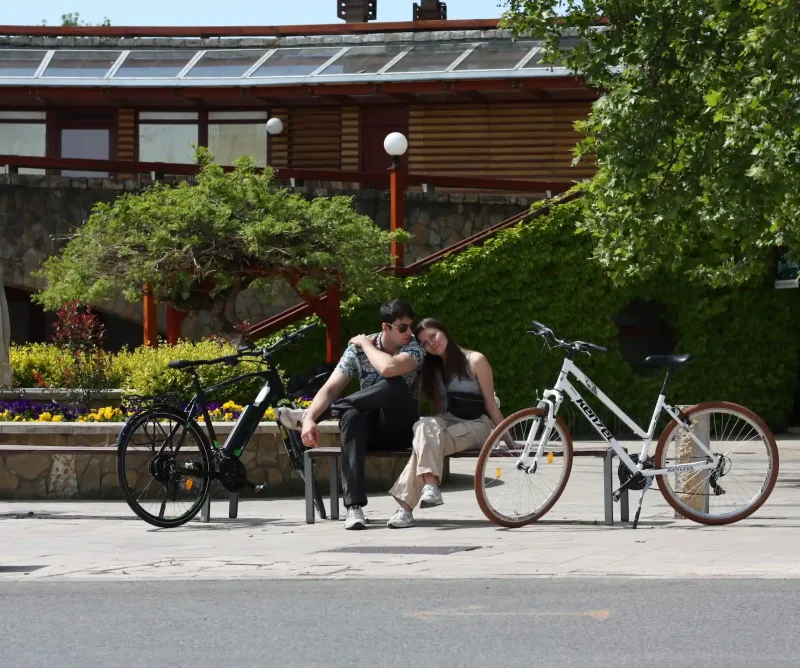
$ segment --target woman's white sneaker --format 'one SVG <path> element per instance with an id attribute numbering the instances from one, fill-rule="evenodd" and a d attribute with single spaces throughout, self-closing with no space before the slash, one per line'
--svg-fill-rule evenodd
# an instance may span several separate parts
<path id="1" fill-rule="evenodd" d="M 426 484 L 423 488 L 420 503 L 420 508 L 429 508 L 441 505 L 444 503 L 438 486 L 431 484 Z"/>
<path id="2" fill-rule="evenodd" d="M 397 509 L 393 516 L 389 520 L 386 525 L 390 528 L 406 528 L 414 526 L 415 522 L 412 513 L 402 508 Z"/>

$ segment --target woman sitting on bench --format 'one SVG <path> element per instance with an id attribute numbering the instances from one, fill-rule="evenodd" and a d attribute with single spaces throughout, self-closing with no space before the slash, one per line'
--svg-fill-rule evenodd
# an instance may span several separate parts
<path id="1" fill-rule="evenodd" d="M 407 465 L 390 492 L 400 506 L 387 524 L 391 528 L 406 528 L 414 525 L 412 510 L 419 502 L 421 509 L 444 504 L 439 487 L 445 457 L 454 453 L 481 447 L 495 426 L 504 419 L 495 395 L 492 369 L 486 358 L 480 352 L 463 349 L 456 344 L 444 323 L 434 318 L 426 318 L 417 326 L 415 334 L 427 353 L 422 366 L 422 389 L 433 408 L 434 416 L 422 418 L 414 424 L 413 452 Z"/>

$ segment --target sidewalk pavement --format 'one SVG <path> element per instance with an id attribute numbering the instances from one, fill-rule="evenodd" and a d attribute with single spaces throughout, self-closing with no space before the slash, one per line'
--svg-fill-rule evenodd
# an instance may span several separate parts
<path id="1" fill-rule="evenodd" d="M 51 579 L 117 580 L 317 578 L 491 578 L 532 577 L 721 577 L 800 578 L 800 440 L 780 439 L 781 462 L 778 483 L 768 502 L 753 517 L 733 525 L 711 528 L 677 518 L 655 488 L 646 494 L 640 525 L 634 532 L 628 525 L 603 526 L 602 459 L 576 457 L 567 489 L 555 507 L 539 522 L 520 529 L 504 529 L 490 524 L 479 511 L 472 488 L 473 460 L 453 460 L 453 484 L 444 489 L 445 506 L 415 512 L 416 528 L 389 530 L 385 523 L 396 507 L 389 495 L 372 496 L 364 512 L 371 523 L 365 532 L 343 531 L 343 520 L 305 524 L 302 498 L 241 501 L 238 519 L 227 519 L 227 501 L 213 501 L 211 523 L 195 521 L 176 529 L 157 529 L 136 518 L 124 502 L 36 501 L 0 503 L 0 533 L 3 537 L 0 560 L 0 581 Z M 639 493 L 630 494 L 632 518 Z"/>

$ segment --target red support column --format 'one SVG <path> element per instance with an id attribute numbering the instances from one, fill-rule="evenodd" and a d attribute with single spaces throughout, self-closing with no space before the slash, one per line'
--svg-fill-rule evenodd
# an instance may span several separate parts
<path id="1" fill-rule="evenodd" d="M 158 336 L 157 309 L 155 296 L 151 284 L 145 284 L 143 290 L 143 315 L 144 337 L 144 346 L 149 347 L 157 348 L 158 344 Z"/>
<path id="2" fill-rule="evenodd" d="M 326 325 L 326 361 L 330 363 L 338 360 L 341 348 L 341 316 L 340 312 L 341 294 L 339 284 L 330 284 L 327 290 L 327 303 L 325 323 Z"/>
<path id="3" fill-rule="evenodd" d="M 180 338 L 182 321 L 186 318 L 186 313 L 177 309 L 173 305 L 168 305 L 166 310 L 167 324 L 167 342 L 169 345 L 173 345 L 177 344 Z"/>
<path id="4" fill-rule="evenodd" d="M 406 168 L 399 160 L 390 170 L 390 229 L 392 232 L 403 229 L 404 225 L 404 199 L 406 178 Z M 403 244 L 393 241 L 391 244 L 391 254 L 393 257 L 392 265 L 396 267 L 402 267 L 404 263 L 403 257 L 404 253 Z"/>

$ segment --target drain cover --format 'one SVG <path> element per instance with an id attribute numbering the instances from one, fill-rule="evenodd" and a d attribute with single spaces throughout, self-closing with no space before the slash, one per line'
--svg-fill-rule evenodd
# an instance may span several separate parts
<path id="1" fill-rule="evenodd" d="M 351 553 L 380 554 L 428 555 L 448 555 L 456 552 L 478 550 L 481 546 L 383 546 L 365 545 L 363 546 L 352 546 L 339 548 L 325 551 L 326 552 Z"/>
<path id="2" fill-rule="evenodd" d="M 0 573 L 26 573 L 34 571 L 46 567 L 44 566 L 27 566 L 23 565 L 15 566 L 6 566 L 0 565 Z"/>

